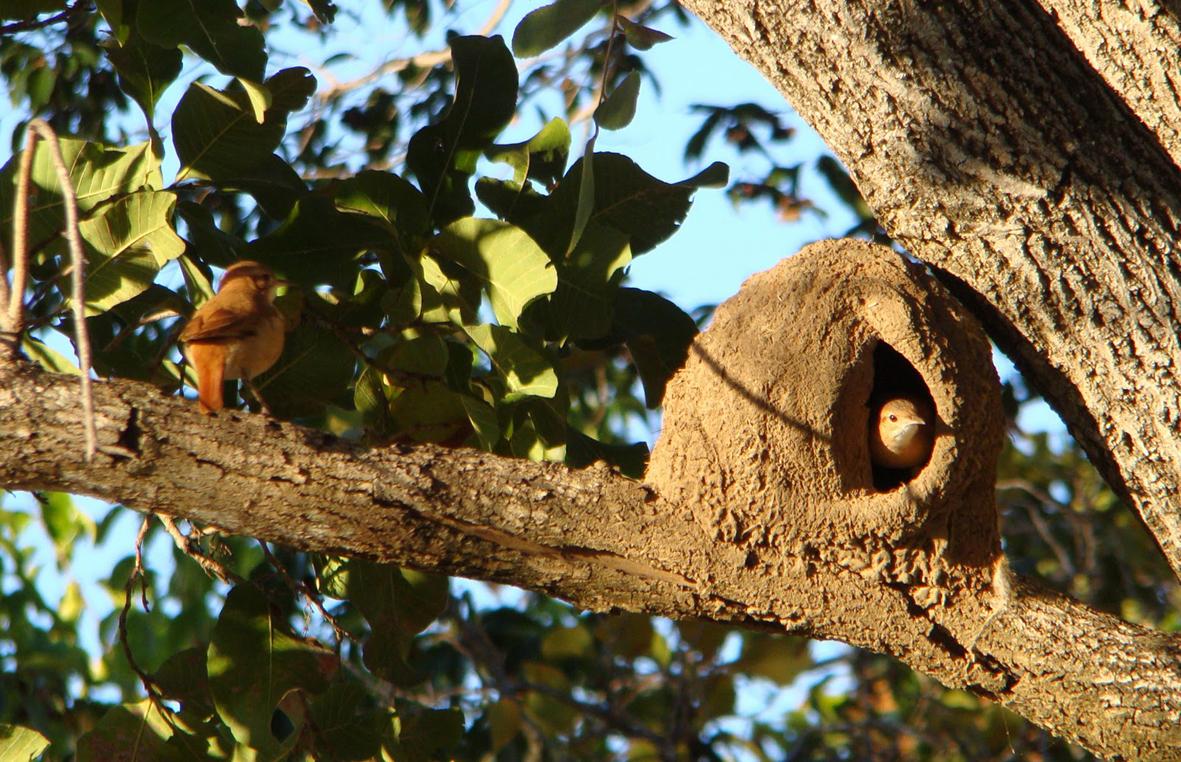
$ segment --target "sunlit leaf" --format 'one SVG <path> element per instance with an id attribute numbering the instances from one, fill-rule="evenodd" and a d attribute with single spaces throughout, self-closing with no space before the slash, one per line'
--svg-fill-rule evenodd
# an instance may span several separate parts
<path id="1" fill-rule="evenodd" d="M 550 300 L 547 323 L 547 335 L 561 339 L 587 339 L 606 335 L 611 327 L 615 296 L 622 270 L 632 260 L 627 236 L 614 228 L 592 224 L 587 228 L 574 251 L 557 264 L 558 286 Z"/>
<path id="2" fill-rule="evenodd" d="M 535 135 L 525 142 L 492 146 L 484 153 L 488 158 L 508 164 L 514 168 L 514 182 L 520 187 L 527 178 L 537 180 L 547 187 L 557 181 L 565 171 L 571 140 L 568 123 L 559 118 L 553 118 Z"/>
<path id="3" fill-rule="evenodd" d="M 503 326 L 491 325 L 465 326 L 465 331 L 489 358 L 493 366 L 506 381 L 508 392 L 504 399 L 510 402 L 525 396 L 553 397 L 557 390 L 557 376 L 552 364 L 536 349 L 529 345 L 522 336 Z"/>
<path id="4" fill-rule="evenodd" d="M 48 747 L 50 741 L 33 729 L 16 725 L 0 724 L 0 759 L 9 760 L 16 762 L 26 762 L 37 757 Z"/>
<path id="5" fill-rule="evenodd" d="M 487 292 L 495 315 L 503 325 L 516 328 L 521 314 L 531 301 L 545 294 L 553 292 L 557 286 L 557 274 L 545 252 L 521 229 L 504 222 L 466 217 L 446 227 L 431 243 L 432 250 L 461 269 L 466 277 L 479 282 Z"/>
<path id="6" fill-rule="evenodd" d="M 167 739 L 173 735 L 173 729 L 160 715 L 160 710 L 148 700 L 111 707 L 103 716 L 98 724 L 78 739 L 76 762 L 132 762 L 149 759 L 164 762 L 180 762 L 186 758 L 174 747 L 167 744 Z"/>
<path id="7" fill-rule="evenodd" d="M 158 160 L 152 153 L 148 143 L 117 149 L 64 137 L 60 142 L 63 159 L 69 170 L 70 181 L 74 189 L 79 210 L 83 214 L 121 194 L 144 188 L 159 188 L 161 184 Z M 64 230 L 64 209 L 58 177 L 51 162 L 49 149 L 43 141 L 39 141 L 35 150 L 30 175 L 32 191 L 29 202 L 29 246 L 35 249 Z M 19 154 L 11 159 L 0 172 L 0 228 L 11 231 L 16 167 L 19 161 Z"/>
<path id="8" fill-rule="evenodd" d="M 576 31 L 593 17 L 602 6 L 601 0 L 557 0 L 552 3 L 536 9 L 525 15 L 515 29 L 512 40 L 512 48 L 515 55 L 522 58 L 536 56 L 557 45 Z"/>
<path id="9" fill-rule="evenodd" d="M 212 634 L 207 657 L 208 676 L 218 714 L 226 722 L 236 739 L 261 751 L 280 752 L 286 745 L 272 733 L 272 715 L 289 691 L 298 690 L 316 693 L 326 690 L 329 672 L 334 671 L 332 654 L 317 644 L 299 639 L 290 634 L 281 614 L 269 604 L 264 594 L 251 584 L 241 584 L 230 591 Z"/>
<path id="10" fill-rule="evenodd" d="M 184 242 L 173 229 L 172 216 L 177 199 L 173 193 L 161 191 L 141 191 L 125 196 L 102 208 L 93 216 L 80 222 L 79 229 L 87 249 L 87 265 L 85 281 L 88 314 L 93 315 L 134 297 L 149 288 L 159 271 L 167 262 L 180 256 L 184 249 Z"/>

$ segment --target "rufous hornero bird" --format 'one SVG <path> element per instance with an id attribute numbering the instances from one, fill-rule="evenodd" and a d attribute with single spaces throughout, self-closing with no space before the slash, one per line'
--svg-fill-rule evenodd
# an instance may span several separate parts
<path id="1" fill-rule="evenodd" d="M 250 381 L 271 367 L 281 355 L 285 341 L 286 321 L 274 304 L 277 288 L 289 283 L 276 277 L 270 268 L 257 262 L 243 260 L 226 269 L 216 294 L 196 311 L 180 335 L 186 357 L 196 371 L 198 383 L 199 410 L 207 415 L 224 408 L 223 380 L 242 379 L 266 411 L 266 407 Z"/>
<path id="2" fill-rule="evenodd" d="M 931 453 L 934 436 L 934 415 L 928 402 L 911 397 L 900 396 L 887 399 L 879 406 L 873 408 L 869 423 L 869 444 L 871 459 L 874 465 L 895 469 L 912 469 L 924 464 Z"/>

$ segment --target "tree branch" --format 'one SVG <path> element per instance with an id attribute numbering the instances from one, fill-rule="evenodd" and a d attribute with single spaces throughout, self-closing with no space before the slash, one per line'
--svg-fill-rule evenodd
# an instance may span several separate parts
<path id="1" fill-rule="evenodd" d="M 1146 126 L 1153 131 L 1177 166 L 1181 168 L 1181 18 L 1159 1 L 1115 2 L 1091 2 L 1087 0 L 1038 0 L 1091 65 Z"/>

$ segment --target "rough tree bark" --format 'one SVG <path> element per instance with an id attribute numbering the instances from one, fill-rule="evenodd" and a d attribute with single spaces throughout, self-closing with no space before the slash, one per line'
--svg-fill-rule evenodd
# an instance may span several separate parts
<path id="1" fill-rule="evenodd" d="M 844 162 L 887 231 L 915 256 L 943 273 L 1001 346 L 1054 406 L 1103 475 L 1140 514 L 1176 572 L 1181 573 L 1181 398 L 1176 372 L 1181 365 L 1181 257 L 1176 246 L 1181 218 L 1181 172 L 1161 144 L 1175 151 L 1176 76 L 1181 67 L 1175 8 L 1162 3 L 1071 3 L 1064 0 L 934 3 L 905 0 L 758 0 L 686 0 L 686 5 L 762 71 Z M 1104 61 L 1103 70 L 1128 101 L 1121 100 L 1072 42 Z M 1143 45 L 1131 52 L 1113 47 L 1116 42 Z"/>

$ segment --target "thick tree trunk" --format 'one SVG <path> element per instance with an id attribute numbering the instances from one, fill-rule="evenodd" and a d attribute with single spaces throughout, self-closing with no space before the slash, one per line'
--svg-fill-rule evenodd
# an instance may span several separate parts
<path id="1" fill-rule="evenodd" d="M 1115 12 L 1119 3 L 1046 2 L 1083 49 L 1104 60 L 1104 72 L 1129 101 L 1124 103 L 1091 67 L 1047 11 L 1032 1 L 924 3 L 907 0 L 759 0 L 689 0 L 685 3 L 767 76 L 846 164 L 883 225 L 906 249 L 944 275 L 985 324 L 988 331 L 1057 409 L 1099 470 L 1140 513 L 1177 573 L 1181 573 L 1181 397 L 1176 373 L 1181 364 L 1181 252 L 1181 173 L 1161 144 L 1176 152 L 1176 18 L 1163 11 L 1143 13 L 1143 22 L 1114 27 L 1132 11 Z M 1107 48 L 1117 40 L 1157 47 L 1126 51 Z"/>

